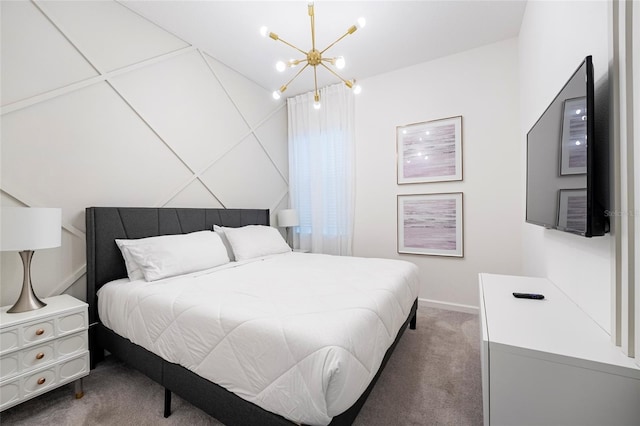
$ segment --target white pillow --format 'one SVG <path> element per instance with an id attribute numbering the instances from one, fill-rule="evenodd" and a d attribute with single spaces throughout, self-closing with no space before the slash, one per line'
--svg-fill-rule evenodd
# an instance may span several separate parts
<path id="1" fill-rule="evenodd" d="M 231 246 L 236 260 L 240 261 L 258 257 L 281 253 L 290 252 L 291 248 L 287 244 L 278 230 L 272 227 L 259 225 L 250 225 L 239 228 L 225 228 L 224 230 Z"/>
<path id="2" fill-rule="evenodd" d="M 214 232 L 215 232 L 219 235 L 227 250 L 228 258 L 229 256 L 230 261 L 235 261 L 235 257 L 231 246 L 226 235 L 225 234 L 225 230 L 229 229 L 230 228 L 226 227 L 215 225 L 214 224 L 213 228 Z"/>
<path id="3" fill-rule="evenodd" d="M 125 265 L 127 272 L 128 277 L 131 281 L 143 279 L 144 277 L 142 271 L 133 259 L 128 249 L 128 246 L 143 243 L 148 238 L 143 238 L 141 239 L 134 239 L 130 240 L 122 239 L 116 239 L 115 241 L 120 250 L 123 257 L 125 261 Z"/>
<path id="4" fill-rule="evenodd" d="M 153 281 L 168 277 L 209 269 L 229 262 L 227 252 L 219 235 L 210 231 L 200 231 L 187 234 L 170 235 L 148 238 L 143 242 L 125 246 L 132 259 L 139 267 L 143 274 L 146 281 Z"/>

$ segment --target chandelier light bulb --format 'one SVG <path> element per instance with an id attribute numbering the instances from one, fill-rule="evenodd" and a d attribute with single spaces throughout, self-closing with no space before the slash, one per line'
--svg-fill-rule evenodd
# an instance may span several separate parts
<path id="1" fill-rule="evenodd" d="M 362 87 L 359 85 L 355 85 L 353 88 L 353 93 L 357 95 L 361 93 L 362 91 Z"/>
<path id="2" fill-rule="evenodd" d="M 315 101 L 313 105 L 313 106 L 315 110 L 319 110 L 321 107 L 321 103 L 319 101 Z"/>
<path id="3" fill-rule="evenodd" d="M 362 29 L 363 28 L 366 26 L 366 19 L 364 17 L 360 17 L 359 19 L 358 17 L 357 24 L 358 28 Z"/>
<path id="4" fill-rule="evenodd" d="M 335 65 L 338 69 L 342 69 L 344 68 L 346 64 L 345 60 L 343 56 L 339 56 L 341 57 L 336 58 Z"/>
<path id="5" fill-rule="evenodd" d="M 266 38 L 268 34 L 269 31 L 267 26 L 262 26 L 259 31 L 261 36 Z"/>
<path id="6" fill-rule="evenodd" d="M 279 100 L 281 97 L 280 92 L 278 90 L 274 90 L 276 91 L 273 91 L 272 96 L 275 100 Z"/>
<path id="7" fill-rule="evenodd" d="M 276 70 L 280 72 L 284 72 L 286 68 L 286 64 L 282 61 L 278 61 L 276 64 Z"/>

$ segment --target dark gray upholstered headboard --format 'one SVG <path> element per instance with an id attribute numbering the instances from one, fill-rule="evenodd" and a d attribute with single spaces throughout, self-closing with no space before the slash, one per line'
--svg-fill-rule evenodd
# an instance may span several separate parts
<path id="1" fill-rule="evenodd" d="M 204 230 L 211 230 L 214 224 L 223 226 L 236 227 L 253 224 L 260 225 L 270 225 L 269 209 L 217 209 L 195 208 L 169 208 L 89 207 L 86 212 L 87 299 L 90 324 L 98 321 L 96 292 L 106 283 L 127 276 L 125 265 L 120 251 L 115 243 L 115 239 L 134 239 L 161 235 L 180 234 Z"/>

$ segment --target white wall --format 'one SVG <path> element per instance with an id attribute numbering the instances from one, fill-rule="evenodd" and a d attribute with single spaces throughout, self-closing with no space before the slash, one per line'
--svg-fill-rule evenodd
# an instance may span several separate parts
<path id="1" fill-rule="evenodd" d="M 40 298 L 58 294 L 70 286 L 69 293 L 85 298 L 85 206 L 105 206 L 269 208 L 274 211 L 287 205 L 288 173 L 286 110 L 284 102 L 274 103 L 269 92 L 200 51 L 115 2 L 2 2 L 1 6 L 1 142 L 0 203 L 4 205 L 54 207 L 63 208 L 63 240 L 61 248 L 36 251 L 32 266 L 34 287 Z M 0 305 L 12 304 L 18 296 L 23 275 L 19 254 L 10 252 L 1 254 Z"/>
<path id="2" fill-rule="evenodd" d="M 608 8 L 606 1 L 529 1 L 527 5 L 518 41 L 519 52 L 520 102 L 520 132 L 518 140 L 522 147 L 521 168 L 521 194 L 525 192 L 524 179 L 526 168 L 525 148 L 527 132 L 587 55 L 593 56 L 597 96 L 606 90 L 608 63 L 609 59 Z M 606 330 L 610 330 L 611 297 L 613 244 L 611 235 L 589 239 L 522 223 L 523 251 L 523 273 L 527 275 L 548 277 L 566 293 Z"/>
<path id="3" fill-rule="evenodd" d="M 421 278 L 420 298 L 464 307 L 478 307 L 477 274 L 483 272 L 517 274 L 521 273 L 521 226 L 524 216 L 521 200 L 523 175 L 520 159 L 517 66 L 517 41 L 512 39 L 360 81 L 364 89 L 356 99 L 356 199 L 354 256 L 397 258 L 411 261 L 419 266 Z M 398 194 L 419 194 L 463 191 L 464 235 L 464 258 L 397 254 L 396 198 Z M 404 185 L 396 185 L 396 126 L 454 116 L 463 116 L 463 181 Z"/>
<path id="4" fill-rule="evenodd" d="M 634 88 L 634 93 L 633 108 L 635 112 L 634 123 L 634 153 L 635 157 L 634 161 L 635 167 L 635 193 L 634 197 L 636 209 L 635 216 L 635 247 L 640 247 L 640 54 L 636 48 L 633 58 L 633 69 L 636 70 L 635 80 L 633 80 Z M 640 273 L 637 272 L 640 264 L 640 250 L 636 249 L 635 252 L 635 301 L 635 354 L 636 362 L 640 367 Z M 636 29 L 633 32 L 633 46 L 640 46 L 640 7 L 633 7 L 633 22 L 632 26 Z"/>

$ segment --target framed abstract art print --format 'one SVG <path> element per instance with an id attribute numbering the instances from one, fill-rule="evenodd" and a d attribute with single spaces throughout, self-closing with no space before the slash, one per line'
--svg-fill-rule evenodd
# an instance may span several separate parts
<path id="1" fill-rule="evenodd" d="M 397 184 L 419 183 L 462 180 L 462 116 L 453 117 L 396 127 L 397 151 Z"/>
<path id="2" fill-rule="evenodd" d="M 398 253 L 463 257 L 463 195 L 461 191 L 456 193 L 446 193 L 411 195 L 397 195 L 398 235 Z"/>

